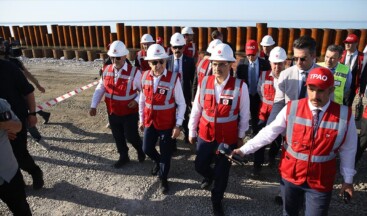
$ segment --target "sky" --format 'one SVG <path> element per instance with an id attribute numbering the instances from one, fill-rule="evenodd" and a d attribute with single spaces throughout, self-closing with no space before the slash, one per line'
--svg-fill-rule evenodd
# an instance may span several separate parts
<path id="1" fill-rule="evenodd" d="M 110 23 L 123 22 L 127 25 L 169 25 L 202 27 L 241 26 L 250 26 L 260 22 L 267 23 L 269 27 L 342 28 L 356 28 L 367 29 L 367 0 L 221 0 L 184 0 L 162 0 L 158 1 L 148 0 L 46 0 L 0 0 L 1 5 L 0 20 L 0 25 L 17 25 L 58 24 L 76 24 L 95 25 L 92 23 L 101 22 Z"/>

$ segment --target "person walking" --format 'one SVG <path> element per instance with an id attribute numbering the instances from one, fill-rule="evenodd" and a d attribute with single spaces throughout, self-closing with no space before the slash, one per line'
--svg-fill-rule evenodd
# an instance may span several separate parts
<path id="1" fill-rule="evenodd" d="M 233 50 L 226 44 L 218 44 L 214 49 L 209 59 L 211 63 L 213 75 L 204 77 L 199 86 L 195 98 L 188 126 L 189 128 L 189 140 L 191 144 L 197 143 L 196 147 L 195 170 L 204 177 L 200 188 L 208 190 L 214 181 L 214 186 L 211 192 L 211 198 L 214 215 L 224 215 L 224 211 L 222 206 L 222 202 L 227 185 L 231 164 L 225 156 L 216 154 L 217 149 L 220 143 L 225 143 L 232 149 L 242 145 L 245 133 L 248 129 L 249 117 L 249 99 L 247 85 L 241 80 L 230 76 L 230 69 L 232 65 L 236 60 L 233 56 Z M 210 166 L 214 160 L 214 167 Z"/>
<path id="2" fill-rule="evenodd" d="M 120 168 L 130 161 L 128 153 L 129 149 L 127 145 L 126 140 L 130 142 L 137 152 L 139 162 L 143 162 L 146 157 L 142 149 L 142 142 L 138 132 L 138 114 L 139 92 L 141 84 L 141 72 L 136 68 L 126 63 L 126 57 L 129 52 L 125 45 L 122 41 L 113 41 L 107 54 L 111 57 L 112 65 L 106 65 L 103 71 L 102 76 L 94 92 L 89 112 L 90 116 L 96 116 L 96 108 L 104 95 L 107 108 L 109 122 L 113 137 L 114 137 L 119 155 L 119 159 L 112 165 L 116 168 Z"/>
<path id="3" fill-rule="evenodd" d="M 242 156 L 251 153 L 273 141 L 280 134 L 285 132 L 286 140 L 283 144 L 283 149 L 279 169 L 281 176 L 281 191 L 283 202 L 283 215 L 298 215 L 304 196 L 305 198 L 305 215 L 320 216 L 327 215 L 331 199 L 333 187 L 336 175 L 337 165 L 336 159 L 338 152 L 340 159 L 340 171 L 344 181 L 340 190 L 339 194 L 347 193 L 347 196 L 353 197 L 353 177 L 356 172 L 354 168 L 355 157 L 357 146 L 356 128 L 353 114 L 351 108 L 331 101 L 330 97 L 334 90 L 334 77 L 330 70 L 322 67 L 311 69 L 306 81 L 308 98 L 291 101 L 281 110 L 274 121 L 260 131 L 257 136 L 250 140 L 240 148 L 233 151 L 233 154 L 238 154 Z"/>

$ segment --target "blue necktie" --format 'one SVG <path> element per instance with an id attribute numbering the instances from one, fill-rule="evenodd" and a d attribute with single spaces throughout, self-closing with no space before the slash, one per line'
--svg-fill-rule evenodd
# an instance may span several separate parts
<path id="1" fill-rule="evenodd" d="M 257 87 L 256 72 L 255 64 L 254 63 L 250 63 L 250 68 L 249 72 L 250 76 L 250 93 L 251 95 L 255 95 L 257 91 Z"/>
<path id="2" fill-rule="evenodd" d="M 178 74 L 179 70 L 179 59 L 176 59 L 176 64 L 174 64 L 174 72 L 177 72 Z"/>

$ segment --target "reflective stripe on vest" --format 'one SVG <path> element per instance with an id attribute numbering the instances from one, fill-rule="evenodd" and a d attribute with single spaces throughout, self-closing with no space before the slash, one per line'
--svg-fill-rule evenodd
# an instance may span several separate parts
<path id="1" fill-rule="evenodd" d="M 344 92 L 345 87 L 348 74 L 349 70 L 349 67 L 343 64 L 339 63 L 338 64 L 335 70 L 334 77 L 334 85 L 335 89 L 334 92 L 334 96 L 333 101 L 337 103 L 342 105 L 343 104 Z M 320 66 L 325 67 L 326 67 L 325 62 L 318 63 Z"/>
<path id="2" fill-rule="evenodd" d="M 236 108 L 239 101 L 239 97 L 241 84 L 241 80 L 240 79 L 236 79 L 235 81 L 235 85 L 234 90 L 223 90 L 223 91 L 221 95 L 232 95 L 233 99 L 231 109 L 229 112 L 229 116 L 227 117 L 211 117 L 207 115 L 205 111 L 202 112 L 202 117 L 206 119 L 209 122 L 225 123 L 229 122 L 234 121 L 238 118 L 238 114 L 234 115 L 234 112 Z M 213 89 L 206 89 L 208 78 L 210 76 L 205 76 L 203 80 L 202 79 L 202 83 L 201 87 L 206 87 L 200 89 L 200 95 L 201 93 L 200 102 L 202 106 L 204 103 L 204 96 L 207 95 L 213 95 L 214 99 L 215 97 L 215 90 Z"/>
<path id="3" fill-rule="evenodd" d="M 173 94 L 174 89 L 176 80 L 178 75 L 178 73 L 172 73 L 172 76 L 170 82 L 159 81 L 159 86 L 169 87 L 167 88 L 171 89 L 167 91 L 167 94 L 165 100 L 165 105 L 153 105 L 153 110 L 163 110 L 173 108 L 175 105 L 175 103 L 170 104 L 169 101 L 171 98 Z M 154 92 L 154 90 L 153 81 L 147 81 L 146 79 L 149 73 L 150 75 L 151 71 L 149 71 L 143 74 L 142 80 L 143 86 L 146 85 L 151 85 Z M 145 104 L 147 108 L 152 109 L 151 104 L 150 104 L 145 101 Z"/>
<path id="4" fill-rule="evenodd" d="M 261 79 L 265 81 L 264 82 L 261 86 L 261 92 L 262 96 L 261 98 L 262 102 L 268 105 L 273 105 L 273 100 L 267 100 L 264 95 L 265 95 L 264 87 L 265 85 L 269 85 L 273 86 L 273 81 L 271 80 L 267 80 L 266 77 L 267 72 L 266 74 L 266 72 L 262 72 L 262 74 Z"/>
<path id="5" fill-rule="evenodd" d="M 332 150 L 329 155 L 323 156 L 317 156 L 311 155 L 311 162 L 323 162 L 328 161 L 334 159 L 336 155 L 335 152 L 341 145 L 347 129 L 348 128 L 344 126 L 349 122 L 347 121 L 348 115 L 348 107 L 344 106 L 340 106 L 339 122 L 335 122 L 321 121 L 319 127 L 320 128 L 333 129 L 338 131 L 336 139 L 333 146 Z M 312 122 L 311 120 L 296 116 L 298 105 L 299 100 L 291 101 L 289 113 L 288 117 L 292 115 L 292 118 L 288 118 L 287 129 L 287 134 L 286 132 L 287 140 L 287 144 L 284 144 L 284 147 L 288 153 L 298 160 L 308 161 L 308 155 L 306 154 L 300 153 L 293 151 L 292 146 L 288 144 L 293 142 L 292 140 L 293 136 L 293 128 L 294 124 L 298 124 L 307 126 L 312 128 Z"/>
<path id="6" fill-rule="evenodd" d="M 125 96 L 122 96 L 112 95 L 108 93 L 105 93 L 105 97 L 109 98 L 114 100 L 123 101 L 134 99 L 137 95 L 137 94 L 135 91 L 134 94 L 129 95 L 131 89 L 133 84 L 135 75 L 137 71 L 137 69 L 136 67 L 132 67 L 131 71 L 129 76 L 125 75 L 124 75 L 121 73 L 119 73 L 117 78 L 119 79 L 123 79 L 128 80 L 126 89 Z M 103 73 L 103 77 L 108 77 L 106 76 L 113 77 L 114 77 L 114 71 L 112 72 L 109 71 L 109 67 L 106 67 L 105 71 Z M 113 67 L 113 65 L 110 65 L 110 67 Z"/>

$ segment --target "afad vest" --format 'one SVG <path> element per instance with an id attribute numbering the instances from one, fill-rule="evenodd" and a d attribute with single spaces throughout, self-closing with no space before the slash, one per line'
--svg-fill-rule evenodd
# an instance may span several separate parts
<path id="1" fill-rule="evenodd" d="M 338 64 L 335 70 L 334 77 L 334 86 L 335 88 L 334 93 L 334 97 L 333 101 L 337 103 L 342 105 L 343 103 L 344 94 L 344 90 L 346 83 L 347 78 L 349 70 L 349 67 L 343 64 L 339 63 Z M 317 64 L 321 65 L 319 66 L 326 67 L 324 62 L 322 62 Z"/>
<path id="2" fill-rule="evenodd" d="M 211 69 L 209 70 L 210 61 L 208 57 L 207 59 L 202 59 L 199 63 L 197 67 L 198 84 L 200 84 L 202 80 L 205 76 L 207 76 L 211 75 Z"/>
<path id="3" fill-rule="evenodd" d="M 196 50 L 195 43 L 191 42 L 187 43 L 184 47 L 184 49 L 183 54 L 189 57 L 197 59 L 198 58 L 198 54 Z"/>
<path id="4" fill-rule="evenodd" d="M 275 90 L 273 80 L 274 80 L 273 76 L 270 76 L 271 72 L 271 70 L 267 70 L 269 71 L 262 71 L 259 82 L 261 82 L 262 83 L 261 88 L 261 96 L 262 94 L 260 108 L 258 116 L 260 120 L 266 121 L 268 118 L 271 112 L 275 95 Z"/>
<path id="5" fill-rule="evenodd" d="M 137 97 L 137 89 L 133 90 L 133 86 L 134 78 L 137 72 L 137 68 L 127 64 L 127 71 L 123 70 L 118 74 L 118 78 L 116 84 L 114 82 L 114 68 L 112 64 L 110 65 L 106 65 L 103 71 L 103 82 L 105 89 L 105 102 L 107 106 L 107 110 L 110 115 L 113 114 L 121 116 L 132 114 L 138 112 L 138 107 L 134 108 L 129 108 L 127 105 L 133 100 Z"/>
<path id="6" fill-rule="evenodd" d="M 216 102 L 214 86 L 215 78 L 214 76 L 207 76 L 203 78 L 200 88 L 199 102 L 202 108 L 202 112 L 199 125 L 199 137 L 207 142 L 211 142 L 215 140 L 219 143 L 233 144 L 237 144 L 238 134 L 238 122 L 241 90 L 243 82 L 239 79 L 232 77 L 230 77 L 220 96 L 220 104 Z"/>
<path id="7" fill-rule="evenodd" d="M 138 61 L 139 65 L 140 68 L 139 68 L 142 72 L 148 70 L 150 70 L 150 68 L 149 64 L 147 60 L 144 60 L 144 59 L 146 56 L 146 51 L 144 50 L 140 50 L 137 54 L 136 60 Z"/>
<path id="8" fill-rule="evenodd" d="M 333 188 L 336 172 L 336 156 L 339 149 L 344 142 L 347 131 L 347 127 L 351 114 L 351 109 L 346 106 L 340 105 L 332 101 L 323 116 L 319 125 L 315 138 L 312 137 L 313 132 L 312 119 L 312 112 L 309 108 L 306 98 L 292 101 L 287 104 L 286 137 L 286 141 L 283 146 L 283 151 L 279 168 L 282 178 L 296 185 L 300 185 L 306 182 L 311 188 L 321 192 L 330 192 Z"/>
<path id="9" fill-rule="evenodd" d="M 144 73 L 142 77 L 142 90 L 145 97 L 144 119 L 144 123 L 145 127 L 149 127 L 153 124 L 154 128 L 158 130 L 166 130 L 174 128 L 176 121 L 176 105 L 174 95 L 174 90 L 178 77 L 178 73 L 173 73 L 168 70 L 166 76 L 162 75 L 157 88 L 156 92 L 154 94 L 153 81 L 153 77 L 150 70 Z"/>
<path id="10" fill-rule="evenodd" d="M 357 95 L 359 90 L 360 84 L 360 76 L 361 76 L 364 57 L 364 53 L 360 52 L 358 52 L 357 61 L 356 63 L 357 69 L 355 77 L 352 77 L 356 80 L 352 80 L 352 85 L 354 84 L 356 87 L 355 91 Z M 346 54 L 347 56 L 346 50 L 344 50 L 342 56 L 342 57 L 339 62 L 342 63 L 344 63 L 346 59 Z M 352 70 L 351 72 L 353 72 Z"/>

